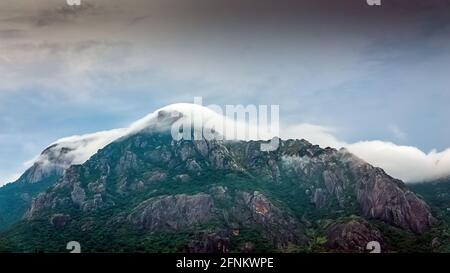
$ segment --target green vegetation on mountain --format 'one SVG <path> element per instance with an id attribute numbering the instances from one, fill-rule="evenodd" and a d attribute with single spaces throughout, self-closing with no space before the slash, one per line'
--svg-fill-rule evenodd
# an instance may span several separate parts
<path id="1" fill-rule="evenodd" d="M 344 150 L 323 149 L 304 140 L 281 140 L 279 149 L 269 152 L 260 151 L 261 141 L 174 141 L 167 132 L 144 131 L 118 140 L 99 151 L 84 164 L 71 166 L 61 176 L 29 175 L 42 179 L 33 183 L 14 183 L 0 189 L 0 202 L 7 202 L 9 198 L 27 193 L 30 201 L 21 205 L 10 201 L 9 213 L 1 213 L 4 223 L 16 223 L 0 234 L 0 252 L 67 252 L 66 245 L 69 241 L 79 241 L 83 252 L 334 252 L 366 252 L 366 244 L 371 241 L 379 241 L 384 252 L 415 252 L 448 251 L 448 229 L 443 211 L 445 195 L 430 201 L 432 209 L 401 182 L 387 175 L 383 170 L 373 167 Z M 429 189 L 418 187 L 414 189 L 427 199 L 436 196 Z M 36 174 L 46 174 L 41 169 L 35 167 Z"/>

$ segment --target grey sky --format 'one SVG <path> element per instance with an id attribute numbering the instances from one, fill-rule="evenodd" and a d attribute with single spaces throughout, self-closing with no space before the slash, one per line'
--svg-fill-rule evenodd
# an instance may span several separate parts
<path id="1" fill-rule="evenodd" d="M 0 2 L 0 147 L 0 184 L 22 171 L 24 162 L 31 159 L 51 142 L 65 136 L 121 127 L 166 104 L 177 102 L 192 102 L 194 96 L 204 96 L 206 103 L 225 104 L 280 104 L 284 124 L 310 123 L 332 128 L 336 137 L 350 143 L 365 140 L 379 140 L 417 147 L 426 153 L 433 149 L 443 150 L 449 147 L 450 95 L 448 74 L 450 62 L 450 1 L 384 1 L 382 7 L 368 7 L 363 0 L 337 1 L 248 1 L 162 0 L 154 1 L 84 0 L 80 8 L 68 7 L 63 0 L 18 0 Z"/>

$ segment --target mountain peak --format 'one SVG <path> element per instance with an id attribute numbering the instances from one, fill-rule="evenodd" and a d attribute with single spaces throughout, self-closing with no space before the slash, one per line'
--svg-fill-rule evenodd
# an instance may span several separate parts
<path id="1" fill-rule="evenodd" d="M 195 236 L 190 243 L 181 247 L 192 247 L 194 251 L 203 251 L 200 247 L 214 233 L 221 240 L 230 240 L 230 234 L 254 232 L 259 241 L 267 242 L 269 249 L 287 250 L 289 246 L 304 247 L 310 238 L 304 227 L 312 225 L 315 230 L 329 234 L 334 241 L 342 239 L 336 237 L 340 230 L 349 230 L 356 235 L 361 230 L 371 230 L 377 240 L 376 221 L 418 234 L 424 234 L 435 222 L 430 207 L 419 197 L 410 191 L 402 182 L 387 175 L 382 169 L 374 167 L 343 149 L 322 148 L 307 141 L 294 139 L 280 140 L 277 150 L 266 151 L 260 150 L 262 141 L 232 141 L 203 138 L 199 140 L 175 140 L 168 129 L 178 122 L 190 122 L 200 117 L 206 126 L 216 118 L 224 118 L 210 110 L 195 105 L 177 104 L 160 109 L 125 128 L 63 139 L 53 144 L 42 153 L 40 158 L 26 176 L 29 182 L 36 182 L 48 175 L 52 177 L 51 184 L 37 191 L 26 191 L 25 186 L 38 186 L 43 183 L 27 184 L 15 195 L 22 199 L 23 191 L 29 195 L 21 208 L 25 228 L 35 222 L 46 223 L 52 231 L 56 228 L 67 237 L 72 229 L 78 232 L 97 230 L 103 226 L 114 227 L 110 230 L 122 230 L 124 236 L 143 232 L 147 234 L 160 233 L 175 234 L 188 231 Z M 326 221 L 339 224 L 328 232 Z M 52 170 L 50 166 L 61 166 L 57 171 L 46 173 L 42 170 Z M 360 217 L 358 221 L 346 221 L 353 215 Z M 370 237 L 357 239 L 362 245 Z M 9 225 L 20 219 L 16 217 L 9 220 Z M 37 245 L 45 245 L 37 235 Z M 84 163 L 79 158 L 87 158 Z"/>
<path id="2" fill-rule="evenodd" d="M 36 160 L 33 165 L 20 180 L 28 180 L 33 183 L 37 181 L 47 174 L 52 173 L 56 169 L 58 173 L 63 171 L 72 165 L 82 164 L 86 161 L 99 150 L 111 143 L 121 138 L 145 131 L 170 131 L 175 122 L 184 125 L 193 126 L 192 129 L 201 130 L 206 128 L 211 130 L 216 135 L 224 136 L 227 139 L 235 139 L 234 130 L 231 135 L 225 128 L 234 128 L 238 131 L 246 131 L 249 125 L 241 122 L 236 122 L 225 116 L 214 111 L 207 107 L 198 104 L 184 103 L 176 103 L 161 108 L 132 123 L 127 127 L 81 135 L 77 135 L 63 138 L 56 141 L 46 148 Z M 267 135 L 267 139 L 272 138 Z"/>

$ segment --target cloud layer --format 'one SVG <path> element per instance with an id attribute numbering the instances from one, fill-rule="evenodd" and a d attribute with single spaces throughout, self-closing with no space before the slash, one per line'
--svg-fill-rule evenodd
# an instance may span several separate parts
<path id="1" fill-rule="evenodd" d="M 348 146 L 367 160 L 386 169 L 392 174 L 410 181 L 428 179 L 445 174 L 448 142 L 450 127 L 441 125 L 450 123 L 448 65 L 450 61 L 450 3 L 444 0 L 395 0 L 383 2 L 382 7 L 370 7 L 362 0 L 335 1 L 323 0 L 196 0 L 190 1 L 166 0 L 82 0 L 82 7 L 68 7 L 64 0 L 22 0 L 18 1 L 0 1 L 0 147 L 0 182 L 24 169 L 20 163 L 39 153 L 48 143 L 63 136 L 123 127 L 152 109 L 201 96 L 210 104 L 280 104 L 282 123 L 282 135 L 305 138 L 322 145 L 335 147 Z M 81 161 L 118 135 L 105 133 L 100 140 L 76 145 L 85 146 L 85 155 L 75 156 Z M 380 142 L 359 142 L 359 140 L 384 140 Z M 397 154 L 407 154 L 406 160 Z M 444 152 L 427 152 L 436 149 Z M 383 154 L 391 154 L 388 160 Z"/>
<path id="2" fill-rule="evenodd" d="M 348 143 L 338 140 L 333 134 L 333 130 L 322 126 L 307 124 L 300 124 L 284 127 L 279 134 L 284 139 L 304 139 L 324 147 L 332 147 L 338 149 L 344 147 L 354 154 L 371 164 L 384 169 L 387 173 L 408 183 L 424 182 L 450 176 L 450 149 L 440 152 L 432 151 L 427 154 L 415 147 L 403 146 L 388 142 L 378 141 L 362 141 L 354 143 Z M 186 119 L 190 122 L 197 118 L 201 119 L 201 125 L 216 128 L 221 135 L 227 134 L 219 128 L 233 127 L 239 130 L 251 129 L 252 125 L 234 121 L 208 108 L 193 104 L 180 103 L 164 107 L 131 124 L 129 127 L 83 135 L 69 137 L 58 140 L 51 145 L 55 151 L 68 147 L 71 151 L 65 154 L 63 161 L 72 164 L 81 164 L 86 161 L 100 149 L 122 137 L 136 133 L 148 128 L 159 130 L 170 130 L 174 121 Z M 273 135 L 259 136 L 250 136 L 246 139 L 269 139 Z M 48 161 L 44 154 L 34 161 L 39 162 Z M 269 131 L 265 127 L 262 131 Z M 235 136 L 228 136 L 229 140 Z M 26 163 L 30 165 L 35 162 Z"/>
<path id="3" fill-rule="evenodd" d="M 292 138 L 304 138 L 320 146 L 337 148 L 344 147 L 354 154 L 375 166 L 383 169 L 392 176 L 400 179 L 407 183 L 422 182 L 430 181 L 450 176 L 450 148 L 440 152 L 434 150 L 426 153 L 415 147 L 398 145 L 391 142 L 377 140 L 367 141 L 360 141 L 353 143 L 348 143 L 337 139 L 333 133 L 333 129 L 311 124 L 302 124 L 290 127 L 284 131 L 285 137 Z"/>

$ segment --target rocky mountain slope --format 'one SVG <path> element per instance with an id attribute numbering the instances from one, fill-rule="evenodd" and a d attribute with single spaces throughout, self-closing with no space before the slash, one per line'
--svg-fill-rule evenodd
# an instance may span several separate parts
<path id="1" fill-rule="evenodd" d="M 68 147 L 53 145 L 43 151 L 36 161 L 18 180 L 5 186 L 0 189 L 0 230 L 4 230 L 21 219 L 31 204 L 32 199 L 36 197 L 38 193 L 43 192 L 57 181 L 62 175 L 65 169 L 71 166 L 71 162 L 66 156 L 70 150 Z"/>
<path id="2" fill-rule="evenodd" d="M 281 140 L 278 150 L 267 152 L 260 149 L 262 141 L 174 140 L 167 130 L 150 126 L 120 138 L 101 149 L 83 164 L 70 166 L 63 171 L 58 169 L 47 173 L 39 170 L 38 165 L 23 176 L 33 185 L 48 174 L 54 179 L 49 188 L 32 199 L 22 221 L 0 235 L 0 251 L 64 251 L 67 241 L 78 240 L 85 251 L 100 252 L 248 252 L 281 251 L 292 252 L 329 251 L 362 252 L 369 241 L 379 241 L 385 251 L 409 251 L 409 247 L 425 251 L 441 251 L 431 242 L 442 233 L 441 223 L 432 214 L 430 207 L 400 181 L 389 176 L 381 169 L 372 166 L 343 149 L 321 148 L 304 140 Z M 182 113 L 163 114 L 161 118 L 181 117 Z"/>

